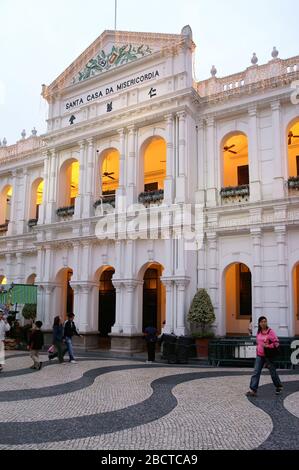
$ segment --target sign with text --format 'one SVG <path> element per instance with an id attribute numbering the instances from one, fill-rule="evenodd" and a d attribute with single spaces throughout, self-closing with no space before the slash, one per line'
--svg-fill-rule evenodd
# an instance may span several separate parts
<path id="1" fill-rule="evenodd" d="M 79 107 L 100 99 L 105 98 L 113 94 L 128 90 L 130 88 L 158 78 L 161 76 L 161 72 L 157 69 L 150 72 L 134 76 L 133 77 L 123 81 L 113 83 L 109 85 L 99 88 L 75 98 L 68 100 L 64 103 L 64 112 L 74 111 L 73 110 Z"/>

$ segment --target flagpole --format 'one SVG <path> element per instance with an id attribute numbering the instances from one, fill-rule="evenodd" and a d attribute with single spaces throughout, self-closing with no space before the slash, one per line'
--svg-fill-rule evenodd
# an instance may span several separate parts
<path id="1" fill-rule="evenodd" d="M 115 0 L 115 30 L 116 32 L 117 24 L 117 0 Z"/>

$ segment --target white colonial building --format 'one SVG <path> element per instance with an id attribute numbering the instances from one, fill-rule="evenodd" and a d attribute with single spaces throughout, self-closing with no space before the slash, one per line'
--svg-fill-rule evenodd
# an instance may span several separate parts
<path id="1" fill-rule="evenodd" d="M 178 35 L 106 31 L 49 86 L 43 85 L 42 94 L 50 106 L 46 134 L 39 137 L 35 133 L 8 147 L 3 141 L 0 151 L 0 283 L 35 283 L 38 287 L 38 314 L 47 329 L 51 329 L 54 316 L 73 311 L 87 347 L 98 347 L 100 337 L 110 337 L 112 349 L 138 350 L 144 325 L 151 323 L 159 327 L 166 320 L 166 331 L 182 335 L 189 333 L 187 313 L 197 288 L 207 288 L 216 312 L 215 332 L 219 335 L 246 334 L 251 314 L 256 328 L 257 317 L 264 314 L 281 337 L 299 334 L 299 101 L 298 92 L 299 56 L 281 61 L 275 48 L 268 64 L 258 65 L 256 54 L 246 71 L 220 79 L 213 65 L 210 79 L 196 83 L 193 74 L 194 43 L 189 25 Z M 187 205 L 193 215 L 200 214 L 193 239 L 190 232 L 180 237 L 180 212 Z"/>

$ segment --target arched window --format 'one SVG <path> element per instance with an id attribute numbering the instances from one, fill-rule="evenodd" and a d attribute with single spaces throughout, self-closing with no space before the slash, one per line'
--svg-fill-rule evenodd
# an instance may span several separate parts
<path id="1" fill-rule="evenodd" d="M 238 133 L 224 140 L 222 151 L 223 157 L 223 187 L 235 187 L 249 185 L 249 171 L 248 148 L 248 139 L 244 134 Z"/>
<path id="2" fill-rule="evenodd" d="M 64 162 L 60 170 L 59 181 L 58 208 L 58 215 L 73 215 L 73 210 L 71 214 L 70 209 L 74 207 L 76 198 L 79 192 L 79 163 L 76 159 L 71 159 Z M 68 209 L 68 212 L 65 210 Z"/>
<path id="3" fill-rule="evenodd" d="M 287 138 L 288 142 L 288 167 L 289 177 L 288 184 L 290 190 L 299 190 L 299 118 L 289 129 Z"/>
<path id="4" fill-rule="evenodd" d="M 225 298 L 226 312 L 227 334 L 248 334 L 248 323 L 252 315 L 252 277 L 250 269 L 244 263 L 235 263 L 228 267 L 225 274 Z"/>
<path id="5" fill-rule="evenodd" d="M 39 217 L 39 208 L 43 201 L 43 193 L 44 183 L 43 179 L 39 178 L 32 184 L 30 208 L 29 217 L 29 218 L 31 222 L 33 221 L 37 222 Z"/>
<path id="6" fill-rule="evenodd" d="M 4 231 L 5 230 L 5 226 L 7 226 L 10 220 L 11 216 L 11 203 L 13 191 L 12 187 L 8 185 L 4 188 L 0 194 L 0 227 L 2 227 Z"/>
<path id="7" fill-rule="evenodd" d="M 164 139 L 160 138 L 152 138 L 145 148 L 144 153 L 144 191 L 164 190 L 164 182 L 166 175 L 166 143 Z"/>
<path id="8" fill-rule="evenodd" d="M 102 155 L 101 177 L 102 185 L 102 194 L 104 201 L 114 206 L 115 201 L 115 197 L 116 191 L 119 186 L 119 152 L 115 149 L 110 149 L 105 151 Z"/>

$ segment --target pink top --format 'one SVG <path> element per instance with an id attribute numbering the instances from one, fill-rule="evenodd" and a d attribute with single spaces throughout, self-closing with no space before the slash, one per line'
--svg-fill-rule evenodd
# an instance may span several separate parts
<path id="1" fill-rule="evenodd" d="M 265 356 L 264 349 L 264 344 L 268 344 L 271 349 L 272 349 L 279 346 L 279 341 L 275 333 L 272 329 L 268 328 L 268 329 L 257 334 L 256 340 L 257 342 L 257 355 L 263 357 Z"/>

